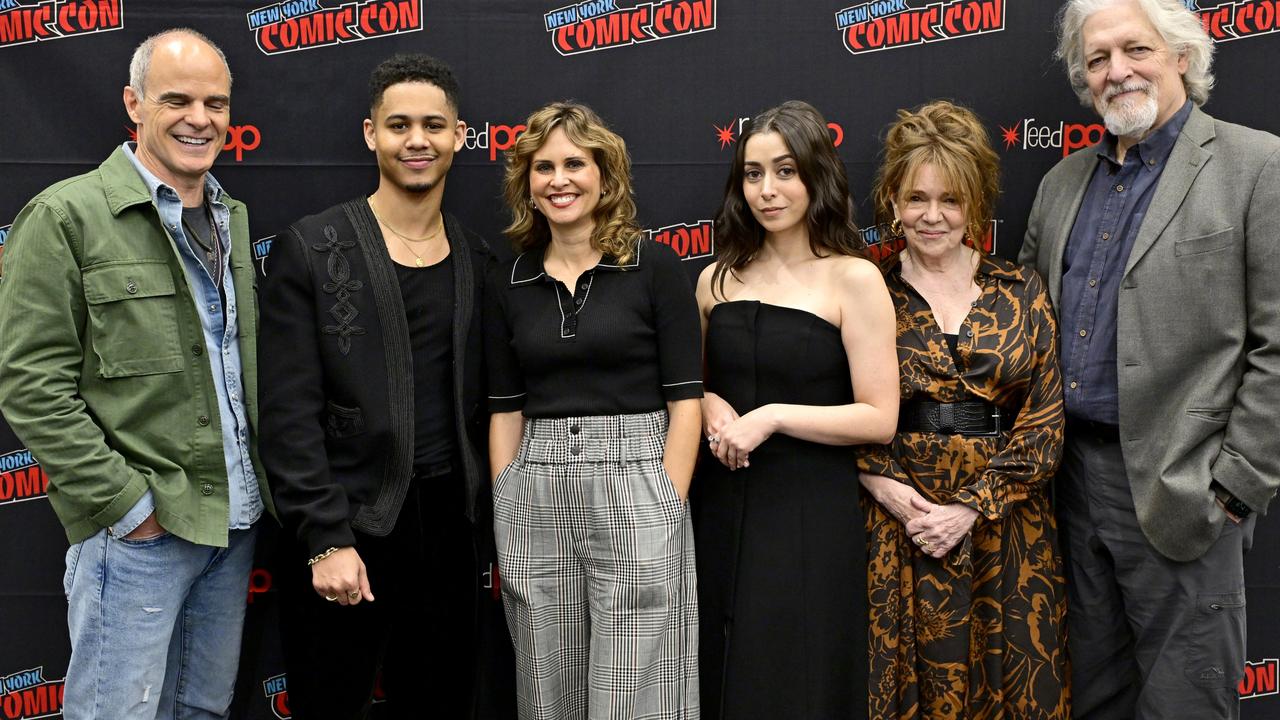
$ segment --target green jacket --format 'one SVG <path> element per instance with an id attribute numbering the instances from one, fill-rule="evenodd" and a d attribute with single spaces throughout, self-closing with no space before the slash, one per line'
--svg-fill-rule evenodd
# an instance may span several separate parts
<path id="1" fill-rule="evenodd" d="M 149 488 L 153 494 L 158 522 L 170 532 L 193 543 L 225 547 L 228 536 L 229 499 L 218 406 L 200 322 L 177 249 L 164 229 L 144 182 L 119 147 L 97 170 L 57 183 L 34 198 L 12 224 L 0 266 L 0 412 L 48 473 L 48 496 L 72 543 L 79 542 L 121 519 Z M 257 293 L 245 206 L 223 195 L 231 220 L 231 269 L 237 303 L 242 372 L 251 436 L 251 453 L 263 503 L 275 514 L 257 451 Z"/>

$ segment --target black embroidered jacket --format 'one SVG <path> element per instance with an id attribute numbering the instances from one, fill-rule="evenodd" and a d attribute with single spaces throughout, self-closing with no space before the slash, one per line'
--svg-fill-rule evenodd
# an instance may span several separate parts
<path id="1" fill-rule="evenodd" d="M 354 545 L 353 528 L 372 535 L 385 535 L 392 530 L 411 478 L 413 458 L 413 383 L 410 340 L 395 270 L 367 201 L 360 197 L 294 223 L 274 241 L 263 286 L 260 349 L 261 454 L 281 520 L 312 557 L 328 548 Z M 446 214 L 445 225 L 453 260 L 455 293 L 453 338 L 454 406 L 457 440 L 467 484 L 467 515 L 472 518 L 485 474 L 487 426 L 484 405 L 480 303 L 485 275 L 493 261 L 486 242 Z"/>

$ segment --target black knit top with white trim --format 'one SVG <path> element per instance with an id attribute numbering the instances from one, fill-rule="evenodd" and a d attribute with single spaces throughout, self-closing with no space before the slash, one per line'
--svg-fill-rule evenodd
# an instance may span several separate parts
<path id="1" fill-rule="evenodd" d="M 670 247 L 643 239 L 632 258 L 623 265 L 607 253 L 595 267 L 583 273 L 572 290 L 545 272 L 543 262 L 545 248 L 532 250 L 498 265 L 486 286 L 484 323 L 490 412 L 522 411 L 526 417 L 569 417 L 642 413 L 664 408 L 666 402 L 701 397 L 701 333 L 695 295 L 687 272 Z"/>

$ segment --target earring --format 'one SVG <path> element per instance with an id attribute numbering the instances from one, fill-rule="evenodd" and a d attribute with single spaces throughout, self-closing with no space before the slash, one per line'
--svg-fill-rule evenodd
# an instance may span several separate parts
<path id="1" fill-rule="evenodd" d="M 900 219 L 896 217 L 894 217 L 889 226 L 890 235 L 895 238 L 903 236 L 903 228 Z"/>
<path id="2" fill-rule="evenodd" d="M 979 250 L 981 249 L 980 245 L 984 241 L 984 237 L 981 231 L 981 226 L 975 223 L 970 225 L 967 227 L 968 237 L 970 244 L 974 249 Z"/>
<path id="3" fill-rule="evenodd" d="M 528 201 L 530 208 L 535 209 L 536 209 L 536 204 L 532 196 L 530 196 Z"/>
<path id="4" fill-rule="evenodd" d="M 601 196 L 603 197 L 608 195 L 608 193 L 607 189 L 602 189 L 601 192 Z"/>

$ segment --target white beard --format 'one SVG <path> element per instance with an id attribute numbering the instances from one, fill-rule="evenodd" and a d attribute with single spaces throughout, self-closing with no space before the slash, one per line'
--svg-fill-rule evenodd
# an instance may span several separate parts
<path id="1" fill-rule="evenodd" d="M 1109 89 L 1104 100 L 1096 102 L 1096 109 L 1102 117 L 1108 130 L 1117 137 L 1138 138 L 1145 136 L 1154 125 L 1158 114 L 1158 87 L 1153 83 L 1142 85 L 1135 83 L 1129 83 L 1119 88 Z M 1121 92 L 1135 89 L 1144 90 L 1143 99 L 1114 102 L 1110 99 Z"/>

